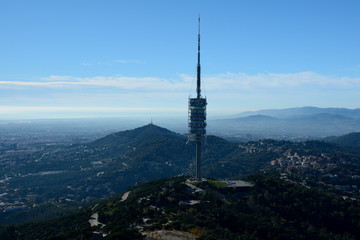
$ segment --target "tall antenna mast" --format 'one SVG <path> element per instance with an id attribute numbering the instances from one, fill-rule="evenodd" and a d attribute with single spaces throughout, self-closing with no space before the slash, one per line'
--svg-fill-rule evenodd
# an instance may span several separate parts
<path id="1" fill-rule="evenodd" d="M 196 141 L 196 177 L 199 181 L 201 178 L 201 159 L 202 143 L 204 140 L 206 132 L 206 107 L 207 103 L 206 98 L 201 98 L 201 76 L 200 53 L 200 16 L 198 20 L 199 21 L 198 30 L 198 52 L 197 75 L 197 86 L 196 90 L 197 96 L 196 98 L 189 98 L 189 120 L 188 124 L 189 130 L 189 141 Z"/>
<path id="2" fill-rule="evenodd" d="M 201 85 L 200 87 L 201 81 L 201 73 L 200 56 L 200 16 L 198 19 L 198 55 L 197 72 L 197 98 L 200 98 L 201 96 Z"/>

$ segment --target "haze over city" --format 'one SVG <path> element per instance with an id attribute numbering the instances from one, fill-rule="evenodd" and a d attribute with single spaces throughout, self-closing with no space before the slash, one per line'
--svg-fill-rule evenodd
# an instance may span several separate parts
<path id="1" fill-rule="evenodd" d="M 360 100 L 360 37 L 358 24 L 360 20 L 360 3 L 355 1 L 154 1 L 3 1 L 0 5 L 0 118 L 5 119 L 140 116 L 187 116 L 187 98 L 195 89 L 198 16 L 201 15 L 201 58 L 204 93 L 208 99 L 208 117 L 238 113 L 246 110 L 277 109 L 306 106 L 358 108 Z"/>

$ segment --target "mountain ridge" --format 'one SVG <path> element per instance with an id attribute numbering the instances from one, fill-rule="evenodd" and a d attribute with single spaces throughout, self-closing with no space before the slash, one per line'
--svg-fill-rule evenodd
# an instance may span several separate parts
<path id="1" fill-rule="evenodd" d="M 329 137 L 324 139 L 324 141 L 347 146 L 360 146 L 360 132 L 356 132 L 352 133 L 349 133 L 349 134 L 337 137 Z"/>
<path id="2" fill-rule="evenodd" d="M 307 139 L 311 138 L 316 139 L 320 139 L 329 136 L 338 136 L 347 134 L 351 132 L 360 132 L 360 109 L 330 108 L 302 107 L 300 108 L 279 109 L 271 110 L 262 110 L 242 113 L 231 118 L 212 120 L 208 123 L 220 133 L 225 133 L 230 132 L 234 135 L 246 134 L 257 135 L 261 138 L 288 139 Z"/>
<path id="3" fill-rule="evenodd" d="M 280 109 L 268 109 L 252 111 L 248 111 L 237 114 L 235 115 L 238 117 L 242 117 L 254 115 L 264 115 L 273 117 L 278 118 L 286 118 L 298 115 L 298 116 L 305 115 L 311 115 L 315 114 L 324 113 L 334 114 L 347 116 L 355 118 L 360 118 L 360 108 L 351 109 L 345 108 L 322 108 L 310 106 L 303 106 L 305 107 L 300 107 Z"/>

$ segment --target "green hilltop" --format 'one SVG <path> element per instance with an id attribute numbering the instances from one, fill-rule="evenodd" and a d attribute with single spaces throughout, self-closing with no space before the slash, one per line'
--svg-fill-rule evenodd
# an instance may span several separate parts
<path id="1" fill-rule="evenodd" d="M 1 240 L 32 239 L 90 239 L 95 236 L 101 239 L 158 239 L 162 236 L 183 236 L 179 239 L 201 239 L 205 240 L 238 239 L 359 239 L 360 233 L 359 217 L 360 213 L 360 204 L 356 201 L 346 201 L 335 195 L 312 189 L 293 183 L 262 175 L 253 175 L 246 179 L 254 185 L 250 188 L 224 188 L 224 184 L 219 184 L 214 181 L 207 181 L 195 182 L 187 177 L 174 177 L 155 180 L 129 189 L 127 193 L 97 203 L 76 213 L 45 221 L 6 227 L 0 234 Z M 91 228 L 89 219 L 94 224 Z"/>
<path id="2" fill-rule="evenodd" d="M 331 137 L 325 138 L 326 141 L 337 144 L 346 146 L 359 147 L 360 145 L 360 132 L 352 132 L 354 133 L 350 133 L 343 136 L 335 137 Z"/>

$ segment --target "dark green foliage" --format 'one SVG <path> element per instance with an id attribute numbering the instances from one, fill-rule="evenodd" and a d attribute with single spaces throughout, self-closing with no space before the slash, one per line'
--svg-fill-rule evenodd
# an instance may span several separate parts
<path id="1" fill-rule="evenodd" d="M 326 141 L 342 145 L 351 146 L 360 146 L 360 134 L 359 132 L 355 132 L 343 136 L 337 137 L 331 137 L 325 138 L 325 142 Z"/>
<path id="2" fill-rule="evenodd" d="M 12 240 L 17 238 L 16 233 L 16 227 L 12 225 L 5 227 L 1 227 L 0 230 L 0 239 L 5 240 Z"/>
<path id="3" fill-rule="evenodd" d="M 90 226 L 88 222 L 90 213 L 89 210 L 83 210 L 76 213 L 73 213 L 65 216 L 44 221 L 30 223 L 16 226 L 12 226 L 8 227 L 0 233 L 0 239 L 5 240 L 12 240 L 19 239 L 23 240 L 44 239 L 52 240 L 59 239 L 88 239 L 91 235 L 91 230 Z"/>
<path id="4" fill-rule="evenodd" d="M 62 203 L 58 202 L 54 203 L 50 202 L 38 205 L 38 206 L 27 209 L 6 213 L 7 212 L 0 212 L 0 224 L 18 224 L 52 218 L 57 216 L 61 216 L 78 210 L 81 204 L 76 202 L 69 202 L 63 201 Z"/>
<path id="5" fill-rule="evenodd" d="M 341 239 L 353 239 L 360 234 L 360 224 L 359 220 L 360 212 L 360 206 L 358 202 L 346 201 L 335 195 L 323 192 L 318 190 L 309 189 L 300 186 L 296 184 L 265 177 L 259 175 L 251 178 L 255 182 L 254 193 L 254 200 L 258 210 L 262 215 L 270 218 L 273 223 L 281 224 L 286 229 L 292 229 L 297 231 L 297 234 L 304 233 L 303 239 L 308 239 L 312 238 L 321 239 L 331 239 L 335 237 Z"/>
<path id="6" fill-rule="evenodd" d="M 110 240 L 138 240 L 145 239 L 145 238 L 142 234 L 135 230 L 129 229 L 120 228 L 118 229 L 113 229 L 113 233 L 108 237 L 105 239 Z"/>
<path id="7" fill-rule="evenodd" d="M 107 225 L 100 230 L 109 233 L 106 239 L 143 239 L 142 235 L 136 230 L 136 226 L 143 226 L 144 231 L 148 231 L 164 229 L 190 232 L 197 235 L 199 239 L 207 240 L 214 239 L 218 240 L 245 239 L 344 239 L 359 239 L 360 233 L 360 204 L 355 201 L 346 201 L 335 195 L 271 177 L 260 175 L 254 175 L 247 178 L 254 183 L 250 196 L 243 198 L 239 198 L 234 195 L 222 193 L 218 187 L 206 182 L 199 182 L 197 186 L 203 188 L 202 192 L 193 193 L 185 183 L 186 177 L 167 178 L 145 183 L 135 188 L 130 189 L 129 197 L 125 201 L 121 201 L 121 195 L 101 202 L 91 209 L 83 210 L 78 213 L 47 221 L 16 226 L 10 226 L 1 230 L 0 239 L 89 239 L 93 231 L 101 229 L 89 227 L 88 219 L 93 212 L 98 212 L 100 216 L 100 221 Z M 193 205 L 180 204 L 181 201 L 196 200 L 201 202 Z"/>

